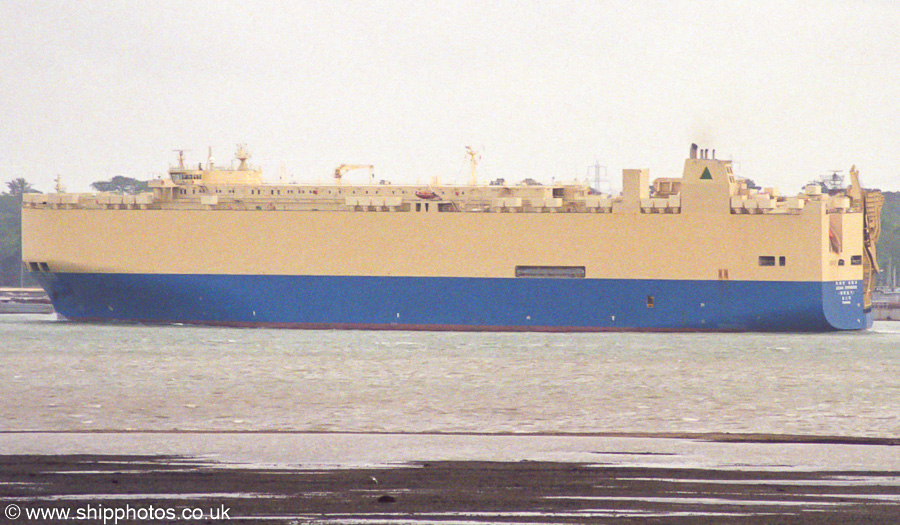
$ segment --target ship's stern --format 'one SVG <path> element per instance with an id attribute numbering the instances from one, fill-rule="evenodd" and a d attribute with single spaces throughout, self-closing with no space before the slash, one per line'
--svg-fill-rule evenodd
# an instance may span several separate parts
<path id="1" fill-rule="evenodd" d="M 871 308 L 865 308 L 865 282 L 861 280 L 846 280 L 822 283 L 822 297 L 823 313 L 828 324 L 835 330 L 864 330 L 872 327 L 874 318 Z"/>

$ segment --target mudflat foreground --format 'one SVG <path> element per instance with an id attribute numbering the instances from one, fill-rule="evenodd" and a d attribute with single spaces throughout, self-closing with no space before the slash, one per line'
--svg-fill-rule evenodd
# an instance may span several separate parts
<path id="1" fill-rule="evenodd" d="M 83 523 L 136 523 L 153 521 L 175 523 L 216 523 L 226 519 L 231 523 L 299 524 L 304 523 L 415 524 L 537 523 L 798 524 L 897 523 L 900 518 L 900 473 L 891 471 L 803 471 L 772 469 L 728 470 L 531 461 L 503 462 L 467 461 L 414 462 L 371 468 L 316 468 L 225 464 L 194 457 L 146 455 L 10 455 L 0 456 L 0 504 L 9 523 L 67 523 L 80 516 Z M 68 520 L 46 509 L 68 512 Z"/>

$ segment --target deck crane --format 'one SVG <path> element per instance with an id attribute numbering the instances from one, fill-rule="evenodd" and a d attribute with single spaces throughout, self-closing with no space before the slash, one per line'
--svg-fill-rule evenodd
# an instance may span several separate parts
<path id="1" fill-rule="evenodd" d="M 373 170 L 375 166 L 370 165 L 344 164 L 342 164 L 336 168 L 334 174 L 335 182 L 340 185 L 343 175 L 347 172 L 352 170 L 361 169 L 366 169 Z M 374 175 L 374 173 L 370 173 L 370 175 Z"/>

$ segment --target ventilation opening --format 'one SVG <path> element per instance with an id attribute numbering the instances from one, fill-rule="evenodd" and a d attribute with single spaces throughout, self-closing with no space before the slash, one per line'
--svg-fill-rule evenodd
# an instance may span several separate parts
<path id="1" fill-rule="evenodd" d="M 50 272 L 49 264 L 45 262 L 30 262 L 25 264 L 30 272 Z"/>
<path id="2" fill-rule="evenodd" d="M 648 295 L 647 298 L 647 308 L 653 308 L 654 306 L 654 296 L 650 295 Z"/>
<path id="3" fill-rule="evenodd" d="M 581 266 L 516 266 L 514 275 L 518 278 L 585 278 L 585 267 Z"/>

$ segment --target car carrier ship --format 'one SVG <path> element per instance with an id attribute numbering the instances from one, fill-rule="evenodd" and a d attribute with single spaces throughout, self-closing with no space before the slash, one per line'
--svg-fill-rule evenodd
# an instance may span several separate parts
<path id="1" fill-rule="evenodd" d="M 372 166 L 340 165 L 329 184 L 264 184 L 261 171 L 246 164 L 250 154 L 240 145 L 233 164 L 186 166 L 182 152 L 166 178 L 150 181 L 150 192 L 136 195 L 58 193 L 23 197 L 23 261 L 49 295 L 58 314 L 68 320 L 349 329 L 532 331 L 819 331 L 864 329 L 872 325 L 871 296 L 877 270 L 875 248 L 880 226 L 881 193 L 863 190 L 854 167 L 848 189 L 823 194 L 819 185 L 809 185 L 799 195 L 783 196 L 772 188 L 757 191 L 733 175 L 731 163 L 693 145 L 680 178 L 650 178 L 647 169 L 623 169 L 623 191 L 617 196 L 599 194 L 586 184 L 478 184 L 474 179 L 476 156 L 470 149 L 472 180 L 466 185 L 372 183 L 351 185 L 342 177 L 348 170 Z"/>

